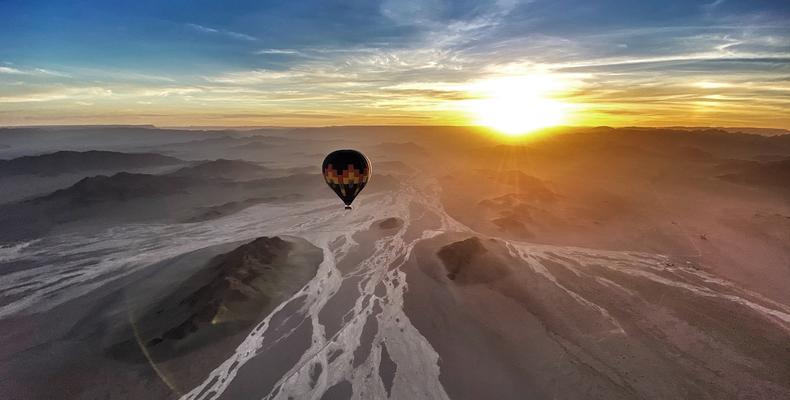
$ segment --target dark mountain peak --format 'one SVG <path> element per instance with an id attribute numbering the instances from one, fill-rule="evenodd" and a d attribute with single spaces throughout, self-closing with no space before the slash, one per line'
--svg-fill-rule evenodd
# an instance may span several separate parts
<path id="1" fill-rule="evenodd" d="M 224 271 L 232 271 L 253 268 L 260 265 L 272 263 L 278 257 L 286 254 L 291 244 L 278 237 L 261 237 L 239 247 L 223 256 L 218 268 Z"/>
<path id="2" fill-rule="evenodd" d="M 475 256 L 481 255 L 487 251 L 480 240 L 477 236 L 474 236 L 464 240 L 451 243 L 441 248 L 438 254 L 443 261 L 447 261 L 453 263 L 462 261 L 469 262 L 474 259 Z"/>
<path id="3" fill-rule="evenodd" d="M 486 283 L 503 278 L 510 273 L 509 269 L 495 253 L 489 250 L 480 238 L 475 236 L 463 240 L 454 242 L 441 247 L 436 254 L 444 266 L 447 278 L 456 283 L 462 285 Z"/>

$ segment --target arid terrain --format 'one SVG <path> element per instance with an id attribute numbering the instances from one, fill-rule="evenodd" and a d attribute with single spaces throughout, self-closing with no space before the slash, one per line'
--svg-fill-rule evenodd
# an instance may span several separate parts
<path id="1" fill-rule="evenodd" d="M 468 127 L 360 127 L 185 130 L 138 127 L 0 128 L 0 397 L 10 399 L 525 399 L 790 399 L 790 133 L 729 129 L 653 128 L 557 128 L 519 139 L 508 139 Z M 373 178 L 348 212 L 324 183 L 319 167 L 326 153 L 343 147 L 363 151 L 373 163 Z"/>

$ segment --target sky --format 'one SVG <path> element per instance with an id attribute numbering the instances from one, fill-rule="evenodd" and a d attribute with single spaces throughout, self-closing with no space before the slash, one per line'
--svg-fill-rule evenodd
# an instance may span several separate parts
<path id="1" fill-rule="evenodd" d="M 475 107 L 504 89 L 516 107 L 529 108 L 538 103 L 518 100 L 521 92 L 562 104 L 565 125 L 656 126 L 742 126 L 790 128 L 790 1 L 745 0 L 619 0 L 597 1 L 545 0 L 497 0 L 207 1 L 155 0 L 117 1 L 0 0 L 0 125 L 97 124 L 154 124 L 160 126 L 314 126 L 337 125 L 465 125 L 479 122 Z"/>

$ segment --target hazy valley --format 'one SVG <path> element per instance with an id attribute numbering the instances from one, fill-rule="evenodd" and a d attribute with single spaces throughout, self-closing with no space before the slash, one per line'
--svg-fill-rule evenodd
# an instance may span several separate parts
<path id="1" fill-rule="evenodd" d="M 770 132 L 773 136 L 713 129 L 561 128 L 518 140 L 505 140 L 468 127 L 353 127 L 229 130 L 172 130 L 150 127 L 0 128 L 0 341 L 0 392 L 11 398 L 108 398 L 521 399 L 526 392 L 534 399 L 663 399 L 667 398 L 774 399 L 790 396 L 790 133 Z M 341 148 L 356 148 L 370 157 L 374 172 L 370 183 L 347 212 L 323 182 L 319 163 L 328 152 Z"/>

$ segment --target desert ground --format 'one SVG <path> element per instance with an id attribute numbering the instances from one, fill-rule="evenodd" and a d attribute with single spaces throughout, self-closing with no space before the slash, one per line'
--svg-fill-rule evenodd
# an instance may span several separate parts
<path id="1" fill-rule="evenodd" d="M 527 399 L 790 399 L 790 138 L 790 134 L 714 129 L 662 128 L 557 128 L 515 140 L 464 127 L 363 127 L 232 129 L 163 129 L 147 126 L 0 128 L 0 394 L 7 399 Z M 319 166 L 327 152 L 343 148 L 359 149 L 371 159 L 374 176 L 348 212 L 323 181 Z"/>

